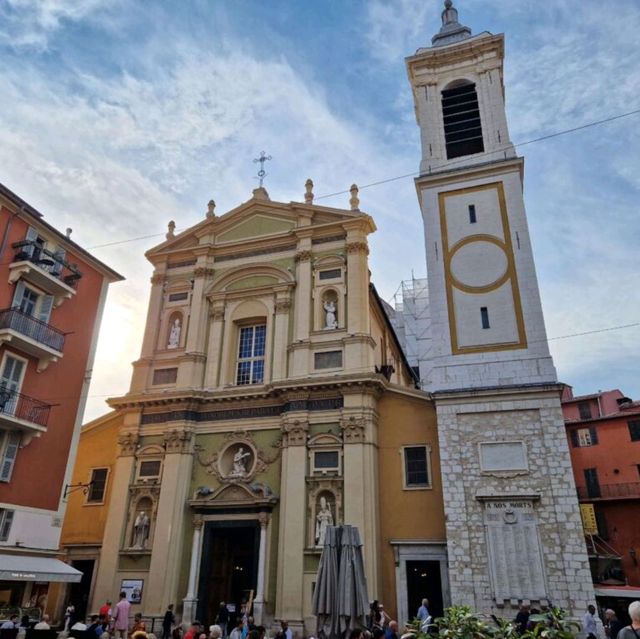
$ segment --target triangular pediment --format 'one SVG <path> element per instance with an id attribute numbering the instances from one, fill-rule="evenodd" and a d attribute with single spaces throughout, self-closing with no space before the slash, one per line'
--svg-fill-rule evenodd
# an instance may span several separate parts
<path id="1" fill-rule="evenodd" d="M 222 243 L 233 242 L 265 236 L 275 235 L 287 233 L 297 226 L 294 219 L 271 215 L 265 212 L 259 212 L 243 219 L 229 228 L 216 234 L 216 243 Z"/>

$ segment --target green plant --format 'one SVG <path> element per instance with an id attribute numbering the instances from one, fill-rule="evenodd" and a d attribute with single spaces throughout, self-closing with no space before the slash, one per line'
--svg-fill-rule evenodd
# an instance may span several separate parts
<path id="1" fill-rule="evenodd" d="M 581 626 L 577 621 L 567 618 L 566 614 L 562 609 L 554 607 L 542 614 L 538 614 L 530 615 L 529 622 L 531 628 L 522 635 L 522 639 L 574 639 L 577 634 L 581 630 Z"/>

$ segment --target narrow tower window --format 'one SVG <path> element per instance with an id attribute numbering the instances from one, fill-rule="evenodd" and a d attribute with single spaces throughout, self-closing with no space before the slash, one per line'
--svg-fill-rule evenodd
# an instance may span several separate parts
<path id="1" fill-rule="evenodd" d="M 489 329 L 490 327 L 488 308 L 486 307 L 481 307 L 480 311 L 481 313 L 481 318 L 482 328 L 485 329 Z"/>
<path id="2" fill-rule="evenodd" d="M 468 209 L 469 211 L 469 222 L 473 224 L 477 222 L 476 212 L 476 208 L 475 205 L 469 205 Z"/>
<path id="3" fill-rule="evenodd" d="M 474 83 L 466 82 L 453 88 L 447 89 L 442 92 L 442 103 L 446 149 L 448 159 L 479 153 L 484 151 L 481 122 L 476 88 Z"/>

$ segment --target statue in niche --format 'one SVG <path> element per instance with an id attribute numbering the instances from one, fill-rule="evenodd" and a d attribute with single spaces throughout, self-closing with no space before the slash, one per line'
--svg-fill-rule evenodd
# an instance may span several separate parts
<path id="1" fill-rule="evenodd" d="M 146 544 L 149 536 L 150 523 L 150 519 L 144 511 L 141 511 L 136 518 L 133 529 L 132 549 L 142 550 L 146 548 Z"/>
<path id="2" fill-rule="evenodd" d="M 247 466 L 247 458 L 251 456 L 251 452 L 249 451 L 245 452 L 243 447 L 241 445 L 237 451 L 234 455 L 233 460 L 233 466 L 232 471 L 229 475 L 229 477 L 244 477 L 248 475 Z"/>
<path id="3" fill-rule="evenodd" d="M 168 348 L 173 349 L 178 348 L 180 343 L 181 325 L 180 318 L 176 318 L 173 323 L 171 327 L 168 343 Z"/>
<path id="4" fill-rule="evenodd" d="M 327 527 L 334 525 L 334 521 L 330 507 L 325 497 L 321 495 L 319 506 L 320 506 L 316 516 L 315 537 L 316 546 L 323 547 L 324 545 Z"/>
<path id="5" fill-rule="evenodd" d="M 326 300 L 323 305 L 325 312 L 325 329 L 336 329 L 338 326 L 336 318 L 336 303 L 332 300 Z"/>

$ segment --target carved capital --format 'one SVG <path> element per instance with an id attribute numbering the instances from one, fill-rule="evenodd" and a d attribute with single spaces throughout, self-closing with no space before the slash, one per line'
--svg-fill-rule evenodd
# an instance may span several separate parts
<path id="1" fill-rule="evenodd" d="M 164 434 L 164 444 L 167 453 L 186 453 L 190 451 L 190 445 L 192 437 L 192 432 L 187 430 L 182 430 L 174 429 Z"/>
<path id="2" fill-rule="evenodd" d="M 365 424 L 364 420 L 352 416 L 341 420 L 340 426 L 342 430 L 344 442 L 347 443 L 363 443 L 365 440 Z"/>
<path id="3" fill-rule="evenodd" d="M 120 435 L 118 439 L 118 444 L 120 448 L 120 456 L 133 456 L 135 453 L 138 445 L 139 439 L 138 435 L 132 432 L 128 432 Z"/>
<path id="4" fill-rule="evenodd" d="M 295 255 L 295 261 L 298 262 L 303 262 L 310 261 L 312 257 L 312 252 L 309 250 L 301 250 L 303 251 L 298 251 Z"/>
<path id="5" fill-rule="evenodd" d="M 210 318 L 214 321 L 220 321 L 224 319 L 225 311 L 226 310 L 222 307 L 216 307 L 211 309 L 210 314 Z"/>
<path id="6" fill-rule="evenodd" d="M 291 307 L 291 301 L 287 299 L 288 300 L 277 300 L 275 303 L 275 310 L 276 314 L 283 314 L 288 313 Z"/>
<path id="7" fill-rule="evenodd" d="M 352 254 L 363 253 L 368 256 L 369 250 L 367 242 L 351 242 L 346 245 L 346 250 L 347 254 Z"/>
<path id="8" fill-rule="evenodd" d="M 195 529 L 197 530 L 201 530 L 203 526 L 204 522 L 202 515 L 197 514 L 193 516 L 193 524 Z"/>
<path id="9" fill-rule="evenodd" d="M 197 267 L 194 271 L 194 277 L 198 278 L 202 278 L 211 277 L 214 275 L 214 269 L 205 267 Z"/>
<path id="10" fill-rule="evenodd" d="M 297 420 L 293 420 L 284 423 L 282 426 L 283 438 L 283 446 L 305 446 L 306 444 L 309 426 L 308 422 L 304 422 Z"/>
<path id="11" fill-rule="evenodd" d="M 153 274 L 150 280 L 152 285 L 164 284 L 166 278 L 164 274 L 160 273 Z"/>
<path id="12" fill-rule="evenodd" d="M 270 517 L 269 513 L 264 512 L 260 512 L 258 516 L 258 520 L 261 527 L 262 528 L 266 528 L 269 522 L 270 518 Z"/>

